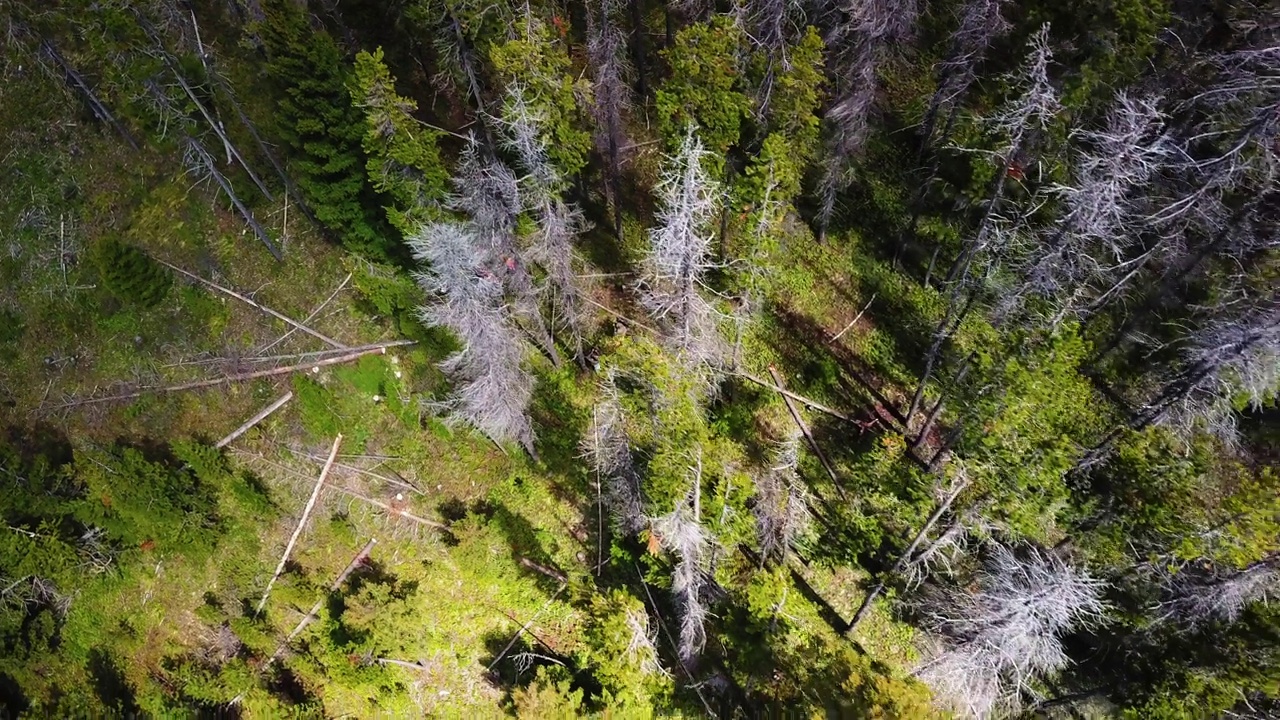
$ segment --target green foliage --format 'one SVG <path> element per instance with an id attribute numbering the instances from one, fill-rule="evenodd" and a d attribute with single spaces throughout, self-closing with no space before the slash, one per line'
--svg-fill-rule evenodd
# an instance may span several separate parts
<path id="1" fill-rule="evenodd" d="M 372 54 L 363 51 L 357 55 L 350 93 L 355 104 L 364 109 L 366 130 L 363 140 L 363 149 L 368 156 L 367 171 L 374 188 L 393 201 L 385 209 L 388 221 L 403 234 L 408 234 L 437 215 L 439 205 L 446 193 L 448 176 L 437 144 L 440 133 L 424 126 L 413 117 L 418 103 L 395 92 L 395 81 L 383 60 L 383 52 L 380 47 Z"/>
<path id="2" fill-rule="evenodd" d="M 742 89 L 743 72 L 739 66 L 740 48 L 745 39 L 739 27 L 728 17 L 718 16 L 711 21 L 693 24 L 677 33 L 674 45 L 663 52 L 672 73 L 656 92 L 655 103 L 661 135 L 671 150 L 678 146 L 690 124 L 697 126 L 699 136 L 711 154 L 709 158 L 719 166 L 729 148 L 738 143 L 742 125 L 750 110 L 750 101 Z"/>
<path id="3" fill-rule="evenodd" d="M 1121 699 L 1122 718 L 1126 720 L 1196 720 L 1207 717 L 1221 717 L 1243 699 L 1258 694 L 1272 698 L 1280 694 L 1280 614 L 1274 606 L 1258 602 L 1236 623 L 1217 623 L 1202 631 L 1176 634 L 1165 633 L 1141 662 L 1118 666 L 1107 682 Z"/>
<path id="4" fill-rule="evenodd" d="M 1048 338 L 1017 335 L 1000 344 L 1005 348 L 1023 348 L 1017 355 L 991 352 L 1000 346 L 974 346 L 974 366 L 959 389 L 965 429 L 957 446 L 967 459 L 966 467 L 979 492 L 990 493 L 994 510 L 1017 532 L 1046 542 L 1052 534 L 1055 514 L 1062 509 L 1068 494 L 1062 478 L 1075 462 L 1085 439 L 1096 437 L 1102 424 L 1092 387 L 1078 369 L 1089 349 L 1074 330 L 1068 329 Z"/>
<path id="5" fill-rule="evenodd" d="M 823 95 L 825 80 L 823 73 L 825 59 L 823 54 L 825 47 L 817 28 L 808 26 L 795 45 L 787 49 L 787 64 L 773 68 L 774 76 L 763 131 L 769 135 L 780 134 L 789 138 L 801 166 L 811 160 L 818 145 L 820 126 L 818 111 Z M 758 55 L 753 61 L 753 74 L 764 72 L 760 65 L 769 61 Z"/>
<path id="6" fill-rule="evenodd" d="M 293 150 L 298 183 L 321 224 L 336 235 L 349 250 L 378 259 L 394 256 L 400 244 L 377 219 L 371 208 L 378 207 L 366 180 L 362 141 L 366 134 L 365 124 L 348 91 L 349 76 L 336 41 L 326 32 L 312 27 L 304 10 L 289 0 L 272 0 L 263 3 L 266 18 L 258 29 L 268 52 L 267 73 L 284 90 L 278 106 L 279 129 Z"/>
<path id="7" fill-rule="evenodd" d="M 539 119 L 548 156 L 566 182 L 581 172 L 586 165 L 592 144 L 589 118 L 586 109 L 590 100 L 591 85 L 589 81 L 573 72 L 563 37 L 557 39 L 545 24 L 535 19 L 518 25 L 522 37 L 490 46 L 489 57 L 504 87 L 519 87 L 529 108 Z"/>
<path id="8" fill-rule="evenodd" d="M 209 551 L 218 524 L 214 489 L 201 481 L 196 475 L 178 465 L 176 459 L 148 460 L 139 449 L 121 447 L 106 451 L 83 451 L 77 454 L 75 472 L 84 494 L 73 516 L 85 526 L 103 528 L 125 548 L 159 553 Z"/>
<path id="9" fill-rule="evenodd" d="M 126 244 L 112 236 L 99 241 L 93 249 L 93 259 L 103 283 L 110 292 L 123 302 L 146 308 L 155 307 L 166 297 L 172 285 L 172 277 L 168 271 L 136 246 Z"/>
<path id="10" fill-rule="evenodd" d="M 1091 528 L 1085 537 L 1097 564 L 1125 568 L 1130 562 L 1168 558 L 1172 561 L 1201 561 L 1217 566 L 1242 568 L 1280 548 L 1280 478 L 1273 467 L 1250 467 L 1212 438 L 1198 437 L 1190 447 L 1159 427 L 1140 432 L 1127 432 L 1104 464 L 1092 474 L 1090 498 L 1079 501 L 1099 522 L 1084 521 Z"/>

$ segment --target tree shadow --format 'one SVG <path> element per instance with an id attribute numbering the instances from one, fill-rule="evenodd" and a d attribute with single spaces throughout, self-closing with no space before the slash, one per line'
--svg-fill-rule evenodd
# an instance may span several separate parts
<path id="1" fill-rule="evenodd" d="M 30 702 L 17 680 L 9 674 L 0 672 L 0 718 L 20 717 L 30 708 Z"/>
<path id="2" fill-rule="evenodd" d="M 510 549 L 513 559 L 521 568 L 522 574 L 532 578 L 543 592 L 550 594 L 556 593 L 567 580 L 567 575 L 557 567 L 554 560 L 543 546 L 533 525 L 522 516 L 512 511 L 503 503 L 492 503 L 488 522 L 499 529 L 505 538 Z"/>
<path id="3" fill-rule="evenodd" d="M 126 717 L 137 716 L 140 710 L 135 698 L 134 691 L 112 657 L 105 651 L 99 648 L 90 650 L 87 668 L 92 678 L 94 691 L 105 707 L 111 708 Z"/>

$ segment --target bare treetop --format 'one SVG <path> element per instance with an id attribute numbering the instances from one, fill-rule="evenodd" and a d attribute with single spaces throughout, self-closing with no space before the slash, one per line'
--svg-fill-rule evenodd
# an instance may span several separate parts
<path id="1" fill-rule="evenodd" d="M 657 226 L 649 232 L 650 247 L 644 262 L 641 284 L 642 301 L 651 316 L 663 326 L 666 343 L 689 366 L 718 362 L 723 356 L 723 341 L 717 329 L 717 312 L 702 293 L 705 273 L 716 265 L 711 259 L 712 227 L 718 211 L 720 187 L 707 173 L 704 161 L 707 153 L 694 130 L 690 127 L 676 155 L 668 159 L 657 189 L 661 202 Z"/>
<path id="2" fill-rule="evenodd" d="M 1071 566 L 1056 555 L 1031 548 L 1018 552 L 997 542 L 992 544 L 972 592 L 957 589 L 935 593 L 925 601 L 923 611 L 941 647 L 914 674 L 933 688 L 937 701 L 963 717 L 986 718 L 998 711 L 1015 711 L 1024 695 L 1037 696 L 1037 682 L 1067 667 L 1069 660 L 1061 645 L 1061 636 L 1081 625 L 1098 620 L 1106 609 L 1101 597 L 1104 583 Z"/>

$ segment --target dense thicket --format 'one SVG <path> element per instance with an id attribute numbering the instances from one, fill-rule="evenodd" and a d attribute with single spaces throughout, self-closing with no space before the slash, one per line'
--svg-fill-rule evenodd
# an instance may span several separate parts
<path id="1" fill-rule="evenodd" d="M 247 608 L 265 581 L 255 532 L 283 518 L 255 479 L 184 427 L 150 444 L 71 437 L 37 424 L 50 395 L 1 418 L 14 427 L 0 447 L 0 691 L 11 708 L 49 713 L 309 710 L 424 714 L 452 709 L 426 690 L 448 671 L 476 678 L 505 707 L 526 715 L 819 713 L 873 717 L 1268 717 L 1280 702 L 1280 402 L 1280 9 L 1261 1 L 923 0 L 524 3 L 156 0 L 133 7 L 84 2 L 12 5 L 9 53 L 59 81 L 163 197 L 181 167 L 216 193 L 287 267 L 277 191 L 345 248 L 343 286 L 306 293 L 310 323 L 351 280 L 360 298 L 346 318 L 421 342 L 419 359 L 394 367 L 366 357 L 338 383 L 314 369 L 291 383 L 301 422 L 272 427 L 283 438 L 360 445 L 344 457 L 420 464 L 426 488 L 365 468 L 391 492 L 350 496 L 441 534 L 438 556 L 418 537 L 392 539 L 397 572 L 360 554 L 334 582 L 290 566 L 284 602 L 303 619 L 293 632 Z M 149 242 L 145 234 L 176 200 L 130 224 L 109 216 L 94 231 L 91 277 L 145 323 L 218 316 L 156 261 L 202 241 Z M 22 353 L 18 338 L 78 326 L 30 298 L 73 295 L 77 253 L 31 193 L 0 271 L 16 283 L 26 244 L 59 243 L 45 287 L 0 304 L 0 353 Z M 487 638 L 488 667 L 456 667 L 441 659 L 466 622 L 470 591 L 538 606 L 511 640 Z M 201 608 L 202 650 L 141 651 L 183 601 L 155 587 L 165 562 L 187 582 L 222 577 L 234 599 L 210 589 Z M 432 498 L 443 463 L 483 444 L 493 454 L 464 468 L 491 489 Z M 111 598 L 144 587 L 166 596 L 155 617 L 121 617 Z M 398 436 L 439 443 L 409 459 L 378 454 Z M 77 360 L 50 354 L 36 384 L 63 382 Z M 332 515 L 338 545 L 360 545 L 348 512 Z M 229 337 L 226 382 L 253 377 Z M 535 620 L 547 610 L 571 633 L 545 636 Z M 423 612 L 436 602 L 456 622 L 443 632 Z M 273 438 L 255 457 L 309 450 Z M 352 348 L 303 327 L 336 352 Z M 241 566 L 208 569 L 215 554 Z"/>

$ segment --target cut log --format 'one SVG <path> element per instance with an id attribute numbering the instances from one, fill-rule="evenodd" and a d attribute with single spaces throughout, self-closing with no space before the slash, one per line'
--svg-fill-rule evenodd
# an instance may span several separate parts
<path id="1" fill-rule="evenodd" d="M 303 530 L 316 503 L 336 457 L 342 438 L 340 434 L 335 437 L 329 457 L 325 464 L 315 485 L 311 495 L 279 561 L 278 565 L 262 596 L 255 610 L 255 615 L 261 613 L 269 596 L 271 590 L 281 574 L 294 547 Z"/>
<path id="2" fill-rule="evenodd" d="M 386 353 L 386 348 L 416 344 L 413 340 L 398 340 L 355 348 L 343 355 L 314 360 L 305 363 L 197 381 L 170 386 L 146 388 L 127 393 L 111 396 L 78 400 L 57 405 L 55 409 L 61 409 L 135 398 L 150 394 L 161 394 L 210 387 L 235 382 L 287 374 L 293 372 L 349 362 L 374 353 Z"/>
<path id="3" fill-rule="evenodd" d="M 220 448 L 224 447 L 239 437 L 266 418 L 292 399 L 293 395 L 292 391 L 288 391 L 281 397 L 256 414 L 243 424 L 231 433 L 215 444 L 215 448 Z"/>

